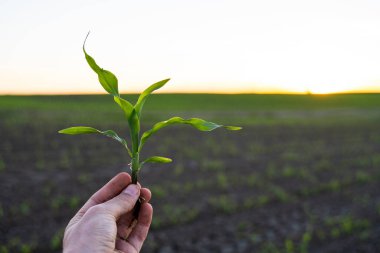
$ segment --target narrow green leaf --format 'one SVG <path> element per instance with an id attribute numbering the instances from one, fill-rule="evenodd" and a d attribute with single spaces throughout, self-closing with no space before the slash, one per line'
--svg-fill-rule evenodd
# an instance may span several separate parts
<path id="1" fill-rule="evenodd" d="M 105 70 L 99 67 L 94 59 L 94 58 L 87 54 L 86 50 L 85 49 L 85 45 L 88 35 L 87 35 L 83 45 L 83 51 L 85 55 L 86 60 L 89 65 L 98 76 L 98 79 L 100 83 L 107 92 L 115 96 L 119 96 L 118 86 L 118 82 L 117 78 L 114 74 L 107 70 Z"/>
<path id="2" fill-rule="evenodd" d="M 123 110 L 126 117 L 128 119 L 130 118 L 133 110 L 134 109 L 132 104 L 126 100 L 121 98 L 121 97 L 114 96 L 114 100 L 120 107 Z"/>
<path id="3" fill-rule="evenodd" d="M 235 131 L 243 129 L 241 128 L 243 127 L 233 126 L 226 126 L 224 127 L 228 130 Z"/>
<path id="4" fill-rule="evenodd" d="M 164 157 L 158 156 L 153 156 L 151 157 L 150 157 L 143 161 L 142 164 L 150 162 L 151 163 L 168 163 L 172 162 L 172 159 Z"/>
<path id="5" fill-rule="evenodd" d="M 140 126 L 139 119 L 135 110 L 132 104 L 125 100 L 120 97 L 118 97 L 114 96 L 114 100 L 120 107 L 123 110 L 126 117 L 128 121 L 128 124 L 130 129 L 130 133 L 132 144 L 132 149 L 133 153 L 138 151 L 139 141 Z"/>
<path id="6" fill-rule="evenodd" d="M 127 150 L 130 156 L 131 156 L 131 153 L 128 147 L 126 140 L 118 136 L 116 132 L 112 130 L 109 130 L 101 131 L 97 129 L 91 127 L 83 126 L 79 126 L 75 127 L 72 127 L 60 130 L 59 133 L 63 134 L 76 135 L 83 134 L 87 134 L 96 133 L 104 135 L 113 139 L 121 143 Z"/>
<path id="7" fill-rule="evenodd" d="M 116 132 L 112 130 L 107 130 L 103 131 L 100 131 L 98 132 L 106 136 L 114 139 L 121 143 L 121 144 L 126 145 L 127 145 L 126 140 L 118 136 Z"/>
<path id="8" fill-rule="evenodd" d="M 148 138 L 162 128 L 168 126 L 168 125 L 179 124 L 188 124 L 196 128 L 201 131 L 211 131 L 217 128 L 222 127 L 226 128 L 228 130 L 237 130 L 241 129 L 240 127 L 230 126 L 225 126 L 221 125 L 198 118 L 182 119 L 184 118 L 178 117 L 173 117 L 168 120 L 159 122 L 154 125 L 153 128 L 143 133 L 140 144 L 139 151 L 142 147 Z"/>
<path id="9" fill-rule="evenodd" d="M 137 113 L 135 109 L 133 109 L 131 115 L 128 120 L 132 142 L 132 151 L 133 153 L 138 152 L 139 142 L 140 124 L 139 119 L 137 115 Z"/>
<path id="10" fill-rule="evenodd" d="M 170 79 L 167 79 L 163 80 L 153 84 L 143 91 L 140 95 L 135 105 L 135 108 L 139 117 L 140 117 L 142 108 L 148 96 L 154 91 L 164 86 Z"/>
<path id="11" fill-rule="evenodd" d="M 82 134 L 99 133 L 99 130 L 96 129 L 91 127 L 82 126 L 79 126 L 75 127 L 71 127 L 58 131 L 59 133 L 64 134 L 75 135 Z"/>

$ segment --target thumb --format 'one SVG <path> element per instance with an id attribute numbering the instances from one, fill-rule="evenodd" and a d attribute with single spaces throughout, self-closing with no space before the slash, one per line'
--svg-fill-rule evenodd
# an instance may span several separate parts
<path id="1" fill-rule="evenodd" d="M 104 203 L 103 202 L 103 207 L 111 214 L 117 219 L 118 218 L 122 215 L 132 210 L 136 203 L 139 197 L 140 193 L 140 186 L 139 186 L 135 184 L 130 184 L 118 195 L 112 199 Z"/>

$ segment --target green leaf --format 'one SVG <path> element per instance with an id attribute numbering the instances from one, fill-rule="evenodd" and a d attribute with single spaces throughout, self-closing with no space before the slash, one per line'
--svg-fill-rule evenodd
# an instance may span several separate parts
<path id="1" fill-rule="evenodd" d="M 98 76 L 98 79 L 100 83 L 103 87 L 108 93 L 119 97 L 118 85 L 118 81 L 116 76 L 114 74 L 107 70 L 103 69 L 99 67 L 94 59 L 89 55 L 87 53 L 85 49 L 85 45 L 88 35 L 87 35 L 83 45 L 83 51 L 85 55 L 86 60 L 89 65 Z"/>
<path id="2" fill-rule="evenodd" d="M 123 110 L 126 117 L 128 119 L 130 118 L 133 110 L 134 109 L 132 104 L 126 100 L 121 98 L 121 97 L 114 96 L 114 100 L 120 107 Z"/>
<path id="3" fill-rule="evenodd" d="M 172 159 L 164 157 L 158 156 L 153 156 L 151 157 L 150 157 L 143 161 L 141 165 L 145 163 L 149 163 L 147 162 L 154 163 L 168 163 L 172 162 Z"/>
<path id="4" fill-rule="evenodd" d="M 100 131 L 96 129 L 91 127 L 82 126 L 78 126 L 76 127 L 72 127 L 60 130 L 59 133 L 64 134 L 75 135 L 82 134 L 99 133 Z"/>
<path id="5" fill-rule="evenodd" d="M 107 130 L 103 131 L 100 131 L 98 132 L 106 136 L 114 139 L 121 143 L 121 144 L 126 145 L 127 145 L 126 140 L 118 136 L 116 132 L 112 130 Z"/>
<path id="6" fill-rule="evenodd" d="M 126 117 L 128 121 L 128 123 L 130 130 L 130 134 L 132 142 L 132 151 L 137 153 L 139 144 L 140 122 L 135 109 L 132 104 L 125 100 L 120 97 L 118 97 L 114 96 L 114 100 L 120 107 L 123 110 Z"/>
<path id="7" fill-rule="evenodd" d="M 242 128 L 243 127 L 233 126 L 224 126 L 227 130 L 234 131 L 241 130 Z"/>
<path id="8" fill-rule="evenodd" d="M 135 109 L 133 109 L 130 117 L 128 120 L 132 142 L 132 149 L 133 153 L 138 152 L 139 142 L 140 124 L 139 119 L 137 115 L 137 113 Z"/>
<path id="9" fill-rule="evenodd" d="M 153 84 L 143 91 L 140 95 L 135 105 L 135 108 L 139 117 L 140 117 L 142 108 L 148 96 L 154 91 L 164 86 L 170 79 L 167 79 L 163 80 Z"/>
<path id="10" fill-rule="evenodd" d="M 179 124 L 188 124 L 196 128 L 201 131 L 211 131 L 217 128 L 222 127 L 226 128 L 228 130 L 240 130 L 241 128 L 242 127 L 229 126 L 225 126 L 221 125 L 198 118 L 182 119 L 184 118 L 178 117 L 173 117 L 168 120 L 159 122 L 154 125 L 153 128 L 143 133 L 140 144 L 139 151 L 142 147 L 148 138 L 162 128 L 168 126 L 168 125 Z"/>
<path id="11" fill-rule="evenodd" d="M 75 126 L 77 127 L 72 127 L 60 130 L 59 133 L 63 134 L 76 135 L 83 134 L 87 134 L 96 133 L 104 135 L 113 139 L 121 143 L 127 150 L 130 156 L 132 156 L 127 144 L 126 140 L 118 136 L 116 132 L 112 130 L 109 130 L 101 131 L 97 129 L 91 127 L 83 126 Z"/>

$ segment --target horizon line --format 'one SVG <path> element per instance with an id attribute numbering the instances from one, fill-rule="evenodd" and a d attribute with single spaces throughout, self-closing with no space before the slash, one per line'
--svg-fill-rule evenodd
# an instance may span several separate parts
<path id="1" fill-rule="evenodd" d="M 163 94 L 167 95 L 169 94 L 176 95 L 187 95 L 196 94 L 203 95 L 201 94 L 208 95 L 316 95 L 320 96 L 327 95 L 338 95 L 361 94 L 380 94 L 380 91 L 356 91 L 334 92 L 323 93 L 303 92 L 188 92 L 157 92 L 152 94 L 155 95 Z M 90 95 L 88 96 L 95 95 L 109 95 L 111 94 L 100 92 L 70 92 L 66 93 L 0 93 L 0 96 L 81 96 Z M 120 93 L 120 95 L 138 95 L 142 93 L 137 92 L 131 92 L 129 93 Z"/>

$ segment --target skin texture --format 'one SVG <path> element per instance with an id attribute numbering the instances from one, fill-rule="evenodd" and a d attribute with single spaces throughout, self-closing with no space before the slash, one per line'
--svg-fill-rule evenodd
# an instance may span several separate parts
<path id="1" fill-rule="evenodd" d="M 63 241 L 63 253 L 109 253 L 113 252 L 124 253 L 135 253 L 139 252 L 147 235 L 152 219 L 153 210 L 151 205 L 148 203 L 151 197 L 151 193 L 147 188 L 143 188 L 139 185 L 131 184 L 131 179 L 128 173 L 120 173 L 113 178 L 90 198 L 71 220 L 66 228 Z M 140 195 L 145 200 L 141 205 L 137 223 L 132 228 L 130 226 L 133 220 L 133 209 Z M 128 238 L 125 240 L 120 238 Z"/>

